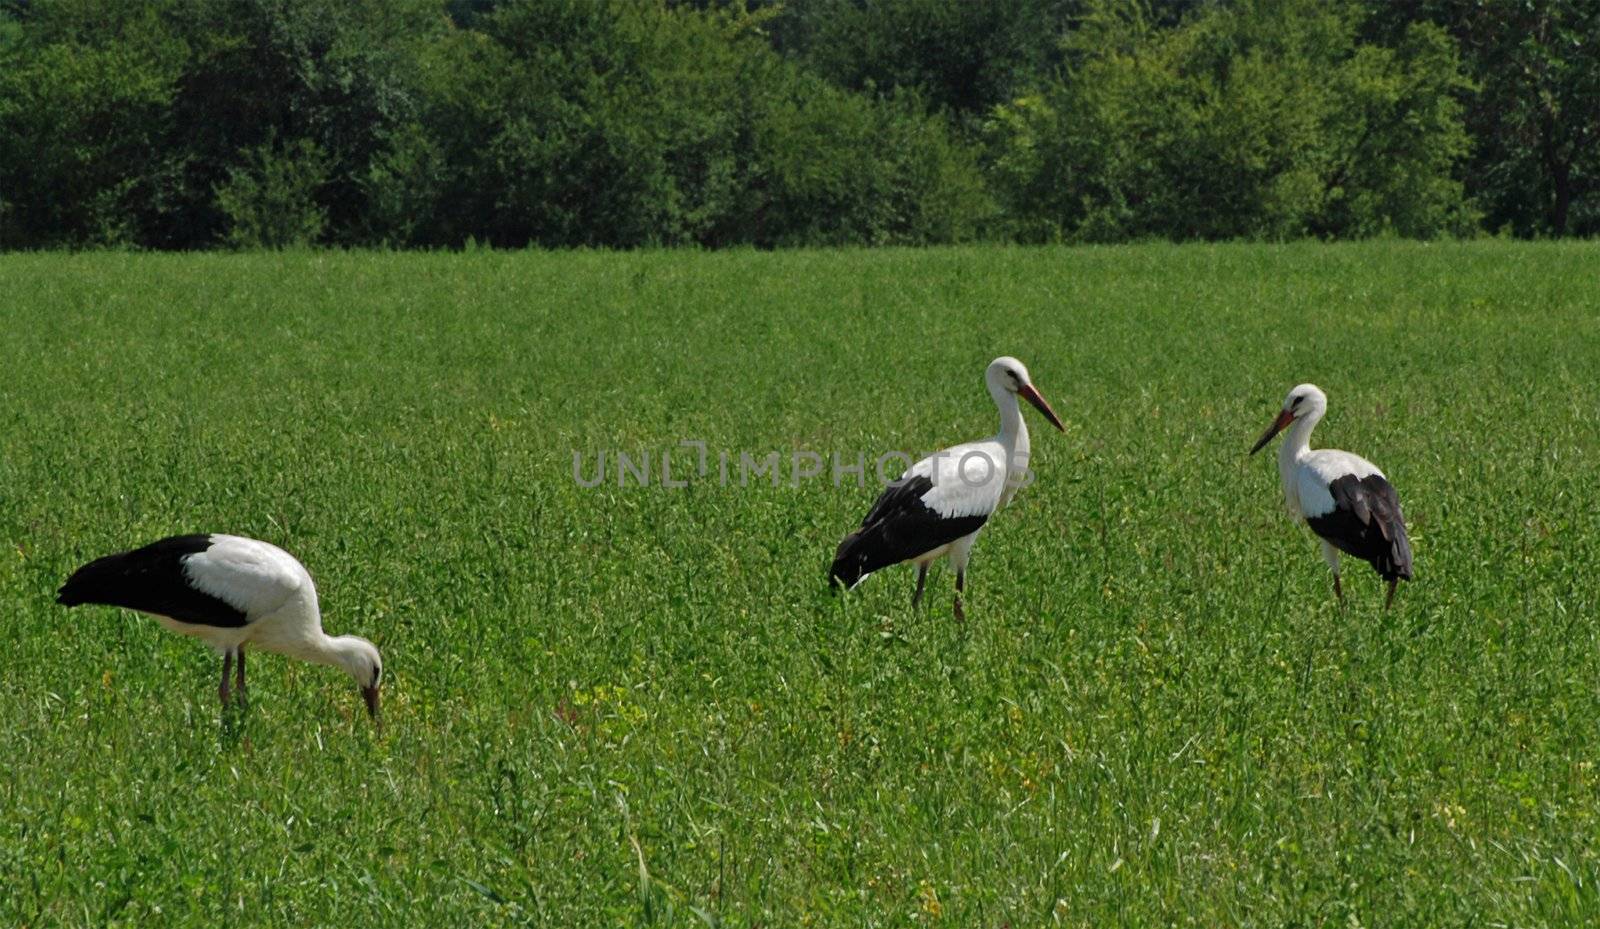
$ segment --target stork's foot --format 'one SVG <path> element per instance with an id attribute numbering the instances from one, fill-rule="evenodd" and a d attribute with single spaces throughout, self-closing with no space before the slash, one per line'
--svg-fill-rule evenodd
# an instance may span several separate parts
<path id="1" fill-rule="evenodd" d="M 963 623 L 965 622 L 965 617 L 961 599 L 959 595 L 953 599 L 953 613 L 956 620 Z"/>
<path id="2" fill-rule="evenodd" d="M 235 687 L 236 700 L 241 704 L 246 701 L 245 654 L 242 645 L 237 651 L 237 669 Z"/>
<path id="3" fill-rule="evenodd" d="M 1385 604 L 1385 611 L 1389 610 L 1394 599 L 1398 581 L 1397 579 L 1390 579 L 1388 583 L 1388 589 Z"/>
<path id="4" fill-rule="evenodd" d="M 916 586 L 912 601 L 913 610 L 919 605 L 924 589 L 928 568 L 926 565 L 919 565 Z"/>
<path id="5" fill-rule="evenodd" d="M 1336 573 L 1333 579 L 1333 583 L 1335 594 L 1340 606 L 1344 606 L 1344 596 L 1342 592 L 1342 586 L 1340 576 Z"/>

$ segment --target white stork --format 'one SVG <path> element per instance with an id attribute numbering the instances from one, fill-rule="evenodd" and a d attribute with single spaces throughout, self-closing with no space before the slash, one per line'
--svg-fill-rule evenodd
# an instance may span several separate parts
<path id="1" fill-rule="evenodd" d="M 140 548 L 94 560 L 75 571 L 58 593 L 58 603 L 70 607 L 85 603 L 118 606 L 150 614 L 172 631 L 199 638 L 222 653 L 224 660 L 219 694 L 224 708 L 230 703 L 230 668 L 237 658 L 236 687 L 242 699 L 245 688 L 245 646 L 251 646 L 342 669 L 358 683 L 373 721 L 377 723 L 382 666 L 378 649 L 366 639 L 350 635 L 331 637 L 322 631 L 317 595 L 312 579 L 300 562 L 277 546 L 253 539 L 221 534 L 198 534 L 169 537 Z"/>
<path id="2" fill-rule="evenodd" d="M 1023 363 L 1006 355 L 989 363 L 984 380 L 1000 412 L 1001 431 L 991 439 L 954 446 L 918 461 L 884 490 L 859 527 L 840 542 L 830 572 L 830 585 L 852 588 L 875 570 L 908 561 L 919 565 L 913 607 L 919 603 L 930 563 L 947 555 L 956 574 L 955 617 L 964 619 L 961 602 L 965 571 L 975 538 L 992 513 L 1009 502 L 1026 478 L 1030 451 L 1028 430 L 1020 412 L 1018 396 L 1028 399 L 1058 430 L 1065 431 L 1061 421 L 1036 389 Z"/>
<path id="3" fill-rule="evenodd" d="M 1343 602 L 1340 574 L 1340 551 L 1368 561 L 1389 585 L 1385 608 L 1391 606 L 1398 580 L 1412 578 L 1412 555 L 1397 493 L 1376 465 L 1350 452 L 1328 449 L 1310 450 L 1310 434 L 1327 410 L 1326 395 L 1313 384 L 1301 384 L 1289 391 L 1279 415 L 1251 449 L 1251 456 L 1288 425 L 1294 424 L 1279 450 L 1278 465 L 1288 511 L 1305 522 L 1321 540 L 1323 554 L 1333 573 L 1335 594 Z"/>

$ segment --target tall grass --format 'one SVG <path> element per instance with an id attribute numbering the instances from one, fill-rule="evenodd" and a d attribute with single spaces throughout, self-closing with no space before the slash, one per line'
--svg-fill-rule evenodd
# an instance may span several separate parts
<path id="1" fill-rule="evenodd" d="M 0 256 L 0 923 L 11 925 L 906 925 L 1576 925 L 1600 913 L 1600 739 L 1600 289 L 1594 244 L 1350 245 L 730 253 L 94 255 Z M 213 654 L 121 610 L 57 608 L 51 594 L 74 566 L 96 555 L 184 531 L 228 531 L 269 539 L 301 557 L 317 579 L 329 631 L 368 635 L 385 651 L 385 731 L 375 735 L 346 676 L 270 657 L 252 661 L 252 706 L 228 727 L 219 723 Z M 925 611 L 909 610 L 913 571 L 883 571 L 846 598 L 825 590 L 831 548 L 872 502 L 871 458 L 985 436 L 997 426 L 981 370 L 1005 352 L 1021 357 L 1069 427 L 1063 437 L 1033 418 L 1035 483 L 986 527 L 973 557 L 965 625 L 949 615 L 950 576 L 934 574 Z M 1352 563 L 1341 612 L 1313 540 L 1284 515 L 1272 462 L 1243 455 L 1291 385 L 1309 379 L 1329 392 L 1330 410 L 1314 441 L 1371 456 L 1398 486 L 1412 529 L 1418 573 L 1385 615 L 1377 576 Z M 790 478 L 793 451 L 869 459 L 868 486 Z M 718 480 L 717 454 L 785 455 L 780 483 Z M 659 486 L 660 455 L 683 477 L 696 461 L 685 439 L 706 442 L 713 469 L 681 488 Z M 616 452 L 652 457 L 651 486 L 617 486 Z M 573 481 L 573 454 L 608 457 L 608 481 L 591 489 Z"/>

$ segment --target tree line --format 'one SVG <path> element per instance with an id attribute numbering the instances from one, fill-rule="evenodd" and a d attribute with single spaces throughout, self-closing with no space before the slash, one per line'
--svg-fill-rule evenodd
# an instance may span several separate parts
<path id="1" fill-rule="evenodd" d="M 1229 239 L 1593 235 L 1600 231 L 1600 5 L 1580 0 L 430 0 L 0 0 L 0 248 L 190 249 L 305 245 L 411 247 L 754 246 Z"/>

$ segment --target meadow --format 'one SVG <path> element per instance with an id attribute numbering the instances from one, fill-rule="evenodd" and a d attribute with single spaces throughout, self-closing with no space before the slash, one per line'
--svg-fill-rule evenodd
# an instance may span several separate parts
<path id="1" fill-rule="evenodd" d="M 418 925 L 1573 926 L 1600 918 L 1600 244 L 1380 243 L 760 252 L 0 255 L 0 925 Z M 951 576 L 935 571 L 924 610 L 910 610 L 911 568 L 881 572 L 845 598 L 824 582 L 834 545 L 872 503 L 873 480 L 719 481 L 714 455 L 926 451 L 996 430 L 982 367 L 1007 352 L 1024 360 L 1068 432 L 1029 416 L 1037 480 L 987 526 L 972 559 L 964 625 L 950 616 Z M 248 710 L 220 719 L 214 654 L 124 610 L 56 607 L 53 592 L 75 566 L 98 555 L 190 530 L 252 534 L 296 553 L 317 579 L 327 629 L 371 637 L 385 653 L 385 727 L 375 733 L 347 676 L 265 654 L 252 660 Z M 1312 537 L 1285 515 L 1271 452 L 1244 454 L 1297 381 L 1326 389 L 1331 409 L 1312 441 L 1368 455 L 1397 485 L 1412 529 L 1418 575 L 1385 614 L 1378 577 L 1350 563 L 1342 611 Z M 584 487 L 573 478 L 573 454 L 650 453 L 656 480 Z M 659 485 L 659 455 L 671 451 L 675 480 L 694 470 L 686 439 L 706 442 L 714 469 L 678 488 Z"/>

